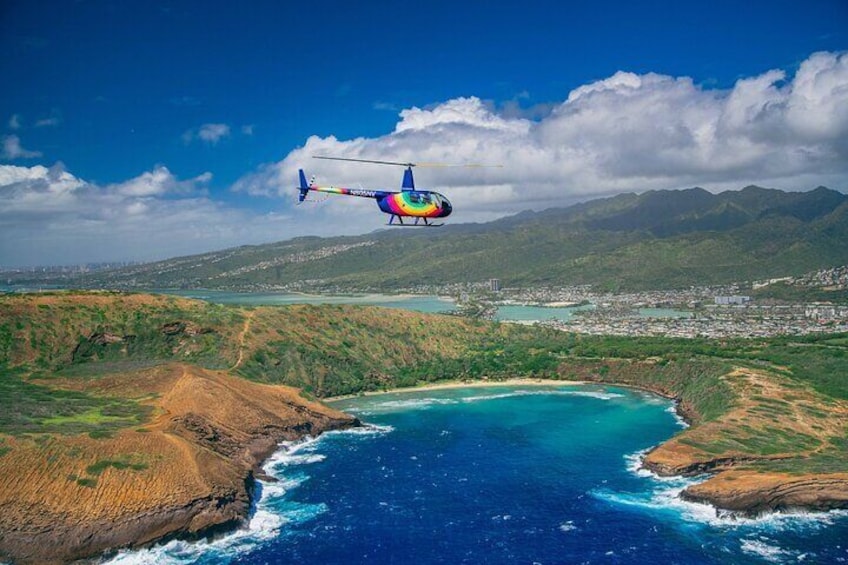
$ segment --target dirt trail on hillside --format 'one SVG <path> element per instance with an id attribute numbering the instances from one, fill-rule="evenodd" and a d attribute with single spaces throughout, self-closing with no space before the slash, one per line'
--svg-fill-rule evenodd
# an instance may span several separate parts
<path id="1" fill-rule="evenodd" d="M 242 364 L 244 357 L 244 351 L 246 343 L 246 337 L 250 329 L 251 324 L 255 315 L 255 311 L 249 311 L 246 316 L 242 330 L 239 335 L 238 342 L 238 354 L 236 362 L 234 364 L 230 369 L 230 371 L 234 371 L 236 369 Z"/>

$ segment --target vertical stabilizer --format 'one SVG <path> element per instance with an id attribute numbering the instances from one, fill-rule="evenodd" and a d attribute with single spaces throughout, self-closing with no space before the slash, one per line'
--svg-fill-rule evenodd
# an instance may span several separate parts
<path id="1" fill-rule="evenodd" d="M 299 202 L 303 202 L 309 190 L 309 186 L 306 180 L 305 174 L 302 168 L 299 171 L 299 182 L 300 180 L 299 188 L 300 192 L 299 197 Z"/>
<path id="2" fill-rule="evenodd" d="M 407 191 L 411 191 L 415 189 L 413 177 L 412 172 L 412 167 L 407 167 L 404 174 L 402 185 L 402 190 Z"/>

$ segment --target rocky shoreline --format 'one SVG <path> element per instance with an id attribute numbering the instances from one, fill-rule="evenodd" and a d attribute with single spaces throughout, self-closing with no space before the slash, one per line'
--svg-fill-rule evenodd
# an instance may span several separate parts
<path id="1" fill-rule="evenodd" d="M 848 473 L 805 474 L 773 473 L 745 470 L 744 466 L 758 460 L 740 457 L 720 459 L 694 465 L 670 467 L 653 459 L 650 455 L 662 446 L 644 456 L 642 467 L 660 476 L 701 476 L 709 474 L 709 478 L 697 484 L 685 488 L 679 496 L 686 501 L 707 504 L 715 508 L 717 513 L 730 513 L 753 518 L 769 513 L 791 511 L 827 511 L 837 509 L 848 509 Z"/>
<path id="2" fill-rule="evenodd" d="M 704 458 L 673 438 L 646 453 L 642 461 L 643 468 L 663 477 L 682 476 L 688 477 L 710 475 L 705 481 L 686 488 L 680 495 L 684 500 L 712 505 L 720 513 L 728 512 L 747 517 L 755 517 L 767 513 L 787 511 L 823 511 L 848 508 L 848 473 L 807 474 L 765 473 L 760 471 L 744 470 L 744 466 L 763 461 L 796 458 L 797 454 L 779 455 L 767 458 L 736 455 L 726 457 Z M 450 382 L 367 393 L 377 395 L 386 393 L 409 392 L 476 386 L 575 386 L 587 383 L 582 381 L 535 379 L 510 379 L 503 381 Z M 674 402 L 675 412 L 688 426 L 696 426 L 703 420 L 692 403 L 660 385 L 609 383 L 658 395 Z"/>
<path id="3" fill-rule="evenodd" d="M 192 540 L 213 537 L 244 525 L 249 516 L 257 479 L 264 477 L 260 465 L 278 449 L 280 443 L 362 424 L 355 418 L 319 403 L 307 401 L 288 387 L 259 385 L 225 373 L 176 364 L 151 370 L 150 384 L 160 395 L 155 404 L 161 414 L 150 426 L 115 438 L 120 450 L 136 449 L 164 462 L 134 474 L 110 468 L 98 478 L 96 487 L 82 487 L 46 468 L 51 477 L 23 477 L 13 498 L 5 488 L 0 495 L 0 530 L 4 534 L 0 543 L 0 555 L 17 563 L 61 563 L 111 554 L 122 549 L 140 548 L 178 538 Z M 661 476 L 712 475 L 704 482 L 688 487 L 679 495 L 685 500 L 709 504 L 719 512 L 755 517 L 770 512 L 848 508 L 848 473 L 811 474 L 765 473 L 749 468 L 763 458 L 736 456 L 708 457 L 680 441 L 682 433 L 645 454 L 642 466 Z M 658 385 L 636 387 L 674 400 L 677 413 L 695 428 L 703 427 L 699 414 L 690 403 Z M 104 440 L 87 442 L 79 438 L 64 447 L 65 452 L 85 451 L 84 442 L 102 451 Z M 0 458 L 0 474 L 6 475 L 9 468 L 25 463 L 7 457 Z M 510 381 L 505 384 L 580 384 L 572 381 Z M 24 456 L 34 448 L 21 442 L 11 453 Z M 134 504 L 123 504 L 127 490 L 135 491 Z M 198 479 L 202 487 L 189 488 L 184 478 Z M 47 487 L 52 504 L 35 492 Z M 102 503 L 87 504 L 92 497 Z M 128 488 L 127 481 L 141 483 Z"/>
<path id="4" fill-rule="evenodd" d="M 681 476 L 691 477 L 709 475 L 704 481 L 686 488 L 679 495 L 686 501 L 708 504 L 714 507 L 717 513 L 730 513 L 746 517 L 756 517 L 768 513 L 790 511 L 827 511 L 837 509 L 848 509 L 848 473 L 794 473 L 765 471 L 756 467 L 757 463 L 795 460 L 808 454 L 802 453 L 779 453 L 767 456 L 738 453 L 730 453 L 708 456 L 685 439 L 687 430 L 650 450 L 643 456 L 642 467 L 660 476 L 668 477 Z M 690 403 L 660 387 L 639 387 L 675 401 L 678 415 L 691 426 L 699 426 L 701 417 Z M 738 369 L 728 376 L 742 383 L 738 390 L 742 407 L 746 404 L 747 394 L 744 388 L 750 381 L 760 379 L 762 375 L 755 372 Z M 712 422 L 704 425 L 693 433 L 700 439 L 717 432 L 709 428 L 720 429 L 721 422 Z M 848 411 L 841 403 L 833 407 L 837 430 Z M 779 386 L 774 386 L 775 392 L 781 392 Z"/>
<path id="5" fill-rule="evenodd" d="M 17 323 L 1 326 L 8 337 L 1 362 L 14 371 L 5 383 L 4 415 L 11 416 L 0 442 L 0 560 L 24 563 L 61 563 L 169 540 L 203 538 L 239 528 L 249 516 L 262 463 L 284 442 L 360 424 L 356 418 L 302 397 L 295 388 L 259 384 L 250 378 L 308 384 L 317 393 L 387 387 L 413 378 L 392 380 L 393 368 L 431 362 L 448 351 L 460 358 L 470 354 L 461 345 L 490 348 L 521 336 L 510 328 L 479 342 L 460 339 L 475 328 L 457 320 L 388 315 L 371 309 L 303 308 L 240 310 L 167 297 L 97 293 L 12 297 L 0 303 L 0 314 Z M 718 510 L 750 515 L 780 510 L 848 508 L 848 473 L 845 466 L 845 431 L 848 427 L 848 400 L 818 392 L 808 379 L 793 377 L 793 369 L 772 363 L 743 366 L 699 360 L 699 351 L 665 358 L 619 355 L 616 348 L 599 344 L 589 357 L 563 353 L 551 373 L 534 373 L 521 346 L 508 372 L 485 360 L 473 371 L 455 366 L 456 386 L 492 386 L 508 374 L 558 375 L 561 380 L 508 381 L 503 384 L 539 385 L 592 382 L 645 389 L 675 401 L 677 411 L 691 426 L 645 455 L 644 466 L 661 475 L 710 475 L 705 482 L 689 487 L 681 497 L 713 505 Z M 361 357 L 333 356 L 335 345 L 346 338 Z M 415 338 L 395 343 L 394 337 L 412 331 Z M 826 351 L 843 350 L 840 345 L 826 344 Z M 367 380 L 359 372 L 376 367 Z M 312 328 L 303 340 L 302 327 Z"/>
<path id="6" fill-rule="evenodd" d="M 57 439 L 47 446 L 24 439 L 16 441 L 11 451 L 0 458 L 0 472 L 5 484 L 0 491 L 0 557 L 18 563 L 62 563 L 99 556 L 127 548 L 137 548 L 174 539 L 200 539 L 238 528 L 248 519 L 261 464 L 279 448 L 279 443 L 360 425 L 357 419 L 301 397 L 290 387 L 259 385 L 228 374 L 182 365 L 155 368 L 156 375 L 143 375 L 155 382 L 159 397 L 154 403 L 161 416 L 142 430 L 128 430 L 112 438 L 95 440 L 84 436 Z M 117 464 L 121 453 L 140 454 L 136 464 Z M 101 472 L 92 471 L 99 462 L 109 462 Z"/>
<path id="7" fill-rule="evenodd" d="M 808 511 L 825 511 L 848 508 L 848 473 L 791 475 L 775 473 L 771 474 L 756 474 L 728 471 L 715 476 L 704 482 L 687 488 L 680 494 L 684 500 L 709 504 L 720 510 L 736 513 L 749 517 L 755 517 L 765 513 L 803 510 Z"/>

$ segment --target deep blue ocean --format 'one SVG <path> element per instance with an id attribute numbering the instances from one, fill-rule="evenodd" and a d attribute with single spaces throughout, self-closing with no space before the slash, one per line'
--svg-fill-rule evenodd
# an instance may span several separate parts
<path id="1" fill-rule="evenodd" d="M 357 564 L 362 563 L 644 563 L 648 564 L 749 563 L 848 563 L 848 513 L 774 515 L 755 520 L 719 517 L 711 507 L 681 502 L 675 495 L 693 479 L 660 479 L 638 469 L 641 453 L 678 432 L 682 426 L 668 401 L 649 394 L 625 389 L 590 386 L 531 387 L 533 386 L 469 388 L 398 393 L 337 401 L 333 406 L 358 415 L 368 425 L 358 430 L 328 433 L 316 439 L 283 446 L 264 468 L 279 481 L 261 484 L 261 496 L 248 527 L 214 541 L 176 542 L 142 551 L 122 553 L 114 563 L 230 563 L 234 564 L 321 563 Z"/>

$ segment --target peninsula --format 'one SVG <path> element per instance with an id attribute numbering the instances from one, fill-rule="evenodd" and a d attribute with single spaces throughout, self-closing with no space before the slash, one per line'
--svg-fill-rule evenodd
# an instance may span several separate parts
<path id="1" fill-rule="evenodd" d="M 307 398 L 322 398 L 451 380 L 502 381 L 512 377 L 615 383 L 648 389 L 673 399 L 692 425 L 647 455 L 645 465 L 661 474 L 712 474 L 710 479 L 687 490 L 683 496 L 749 515 L 771 510 L 848 507 L 848 385 L 834 377 L 848 370 L 848 337 L 838 334 L 754 340 L 710 340 L 584 336 L 553 330 L 370 307 L 301 305 L 282 307 L 238 308 L 167 296 L 106 292 L 0 295 L 0 534 L 0 558 L 20 562 L 62 562 L 178 537 L 195 539 L 236 527 L 248 518 L 259 465 L 284 441 L 360 424 L 357 420 Z"/>

